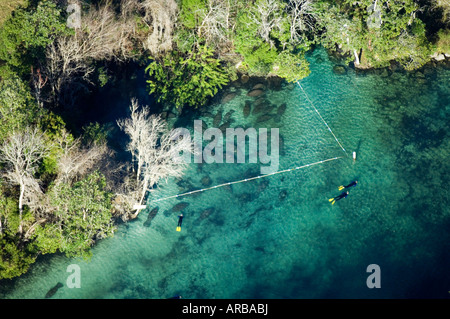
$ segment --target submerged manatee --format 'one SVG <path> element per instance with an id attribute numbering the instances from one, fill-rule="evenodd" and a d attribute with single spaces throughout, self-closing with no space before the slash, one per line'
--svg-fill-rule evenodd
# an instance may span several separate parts
<path id="1" fill-rule="evenodd" d="M 256 90 L 251 90 L 251 91 L 247 93 L 247 96 L 253 97 L 257 97 L 263 94 L 264 94 L 264 90 L 260 89 L 254 89 Z"/>
<path id="2" fill-rule="evenodd" d="M 220 110 L 214 117 L 213 122 L 213 126 L 216 127 L 222 122 L 222 110 Z"/>
<path id="3" fill-rule="evenodd" d="M 248 101 L 246 101 L 243 109 L 243 114 L 245 118 L 248 117 L 251 112 L 251 103 Z"/>
<path id="4" fill-rule="evenodd" d="M 280 105 L 277 110 L 277 115 L 281 115 L 280 116 L 285 113 L 287 107 L 286 103 L 284 103 Z"/>
<path id="5" fill-rule="evenodd" d="M 60 282 L 58 282 L 54 287 L 49 290 L 45 296 L 45 298 L 51 298 L 62 286 L 63 288 L 63 284 Z"/>
<path id="6" fill-rule="evenodd" d="M 157 208 L 152 209 L 150 213 L 148 215 L 147 220 L 142 224 L 146 227 L 149 227 L 151 224 L 152 219 L 155 217 L 158 212 L 159 208 L 160 207 L 155 207 Z"/>
<path id="7" fill-rule="evenodd" d="M 209 208 L 204 209 L 200 216 L 201 221 L 202 220 L 206 218 L 212 214 L 215 210 L 215 208 L 213 207 L 209 207 Z"/>
<path id="8" fill-rule="evenodd" d="M 177 212 L 182 210 L 188 206 L 190 204 L 187 202 L 181 202 L 177 204 L 172 208 L 172 212 Z"/>

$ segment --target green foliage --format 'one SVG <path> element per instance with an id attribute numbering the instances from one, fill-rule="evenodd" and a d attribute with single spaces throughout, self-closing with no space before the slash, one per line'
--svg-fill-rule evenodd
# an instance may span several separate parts
<path id="1" fill-rule="evenodd" d="M 97 122 L 93 123 L 91 123 L 83 128 L 84 133 L 82 138 L 85 145 L 93 144 L 105 144 L 107 141 L 108 136 L 108 132 L 106 127 L 101 125 Z"/>
<path id="2" fill-rule="evenodd" d="M 214 96 L 222 86 L 228 83 L 227 73 L 222 67 L 219 59 L 214 58 L 212 50 L 204 46 L 195 52 L 191 52 L 187 55 L 175 50 L 164 56 L 161 62 L 154 60 L 149 64 L 145 71 L 147 72 L 150 78 L 147 82 L 149 85 L 149 91 L 156 94 L 159 102 L 165 102 L 173 104 L 178 108 L 182 108 L 185 105 L 196 108 L 205 104 L 208 100 L 208 98 Z"/>
<path id="3" fill-rule="evenodd" d="M 4 236 L 0 236 L 0 279 L 8 279 L 19 276 L 26 272 L 31 264 L 34 263 L 36 256 L 32 252 L 28 251 L 28 247 L 20 248 L 18 246 L 14 241 L 10 240 Z"/>
<path id="4" fill-rule="evenodd" d="M 282 51 L 278 56 L 274 63 L 275 71 L 278 76 L 285 79 L 289 82 L 296 82 L 309 75 L 310 71 L 308 62 L 303 54 L 293 54 L 286 51 Z"/>
<path id="5" fill-rule="evenodd" d="M 68 34 L 73 31 L 66 27 L 65 20 L 56 4 L 51 1 L 40 1 L 35 10 L 20 8 L 14 12 L 12 16 L 6 21 L 0 30 L 0 60 L 6 61 L 6 65 L 0 69 L 0 76 L 5 76 L 8 71 L 4 70 L 9 68 L 21 75 L 25 74 L 30 71 L 30 67 L 36 59 L 43 60 L 45 47 L 50 43 L 54 41 L 57 35 Z"/>
<path id="6" fill-rule="evenodd" d="M 0 142 L 4 140 L 12 131 L 21 129 L 34 121 L 38 112 L 37 107 L 33 98 L 31 95 L 29 87 L 17 76 L 12 76 L 0 82 Z"/>
<path id="7" fill-rule="evenodd" d="M 256 11 L 254 5 L 239 13 L 238 22 L 234 39 L 236 51 L 244 57 L 244 63 L 250 75 L 263 76 L 270 74 L 275 74 L 291 82 L 302 79 L 309 74 L 309 65 L 304 56 L 304 52 L 308 49 L 308 43 L 301 46 L 289 43 L 289 23 L 284 8 L 285 4 L 280 2 L 279 5 L 280 10 L 274 18 L 280 19 L 279 27 L 273 28 L 270 33 L 269 42 L 262 38 L 259 33 L 259 27 L 255 20 L 261 19 L 260 12 Z"/>
<path id="8" fill-rule="evenodd" d="M 70 257 L 80 257 L 89 258 L 91 255 L 90 249 L 95 239 L 105 238 L 112 235 L 115 229 L 112 223 L 111 206 L 111 194 L 105 190 L 106 185 L 105 178 L 96 171 L 72 186 L 65 184 L 54 186 L 50 193 L 51 203 L 56 209 L 54 215 L 55 221 L 36 228 L 35 241 L 42 253 L 53 253 L 57 251 L 63 252 Z"/>
<path id="9" fill-rule="evenodd" d="M 413 13 L 419 8 L 413 0 L 403 1 L 377 2 L 377 6 L 374 11 L 374 1 L 366 0 L 357 2 L 346 0 L 338 3 L 334 3 L 330 1 L 320 1 L 316 3 L 319 24 L 323 29 L 321 43 L 332 50 L 337 44 L 344 53 L 352 54 L 362 52 L 360 64 L 364 67 L 384 67 L 389 65 L 391 60 L 395 60 L 403 64 L 406 69 L 414 69 L 420 67 L 429 60 L 430 46 L 425 36 L 425 26 Z"/>
<path id="10" fill-rule="evenodd" d="M 437 52 L 442 53 L 449 53 L 450 51 L 450 29 L 441 29 L 438 33 L 438 40 L 436 46 Z"/>
<path id="11" fill-rule="evenodd" d="M 200 25 L 203 20 L 204 15 L 202 13 L 206 11 L 207 1 L 205 0 L 181 0 L 181 10 L 179 18 L 183 26 L 189 29 L 193 29 L 199 25 Z"/>

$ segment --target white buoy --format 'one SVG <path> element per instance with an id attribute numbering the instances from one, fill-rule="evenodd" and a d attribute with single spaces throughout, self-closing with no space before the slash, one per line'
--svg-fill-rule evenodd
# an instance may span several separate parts
<path id="1" fill-rule="evenodd" d="M 356 153 L 354 150 L 353 155 L 353 160 L 356 161 Z"/>

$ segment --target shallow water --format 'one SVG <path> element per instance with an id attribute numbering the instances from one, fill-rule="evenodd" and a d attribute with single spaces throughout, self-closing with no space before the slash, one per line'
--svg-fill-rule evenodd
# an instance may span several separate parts
<path id="1" fill-rule="evenodd" d="M 238 95 L 226 104 L 212 104 L 208 109 L 212 113 L 201 118 L 211 127 L 214 115 L 220 110 L 225 114 L 234 108 L 231 126 L 278 128 L 283 142 L 279 171 L 335 157 L 343 158 L 298 170 L 176 199 L 159 202 L 140 214 L 139 219 L 120 226 L 114 238 L 103 240 L 94 247 L 90 262 L 58 256 L 44 256 L 27 273 L 18 279 L 0 281 L 0 298 L 41 298 L 60 281 L 63 285 L 52 298 L 167 298 L 178 294 L 188 298 L 448 298 L 450 286 L 449 228 L 450 224 L 448 158 L 450 147 L 448 128 L 450 71 L 442 68 L 422 70 L 411 74 L 403 73 L 357 74 L 350 68 L 344 76 L 333 73 L 332 64 L 325 52 L 318 50 L 309 57 L 312 73 L 300 84 L 347 151 L 340 148 L 298 86 L 286 85 L 279 91 L 267 90 L 265 98 L 275 105 L 287 103 L 287 110 L 278 120 L 274 118 L 255 125 L 258 115 L 245 118 L 242 111 L 245 101 L 255 101 L 243 88 L 232 88 Z M 159 198 L 187 191 L 190 187 L 202 187 L 201 178 L 209 176 L 213 185 L 259 175 L 261 164 L 193 164 L 189 166 L 180 188 L 173 179 L 153 196 Z M 375 263 L 381 268 L 381 289 L 368 289 L 366 267 Z M 81 288 L 68 288 L 66 267 L 77 263 L 81 268 Z M 360 181 L 347 198 L 331 205 L 328 199 L 339 194 L 338 186 L 356 180 Z M 181 233 L 175 231 L 178 212 L 169 212 L 179 201 L 190 203 L 183 211 L 185 216 Z M 158 205 L 159 211 L 149 227 L 143 226 L 150 209 Z M 353 151 L 357 152 L 356 163 L 350 158 Z"/>

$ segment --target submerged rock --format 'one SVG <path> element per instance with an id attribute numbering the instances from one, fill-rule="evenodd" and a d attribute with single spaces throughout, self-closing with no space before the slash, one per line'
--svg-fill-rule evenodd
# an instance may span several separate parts
<path id="1" fill-rule="evenodd" d="M 151 224 L 151 222 L 156 215 L 157 215 L 159 208 L 160 207 L 155 207 L 155 208 L 151 210 L 151 211 L 148 215 L 147 219 L 143 224 L 145 227 L 149 227 Z"/>
<path id="2" fill-rule="evenodd" d="M 335 65 L 333 68 L 333 72 L 338 75 L 343 75 L 347 73 L 347 71 L 345 67 L 346 66 L 339 65 Z"/>
<path id="3" fill-rule="evenodd" d="M 203 186 L 207 186 L 211 185 L 212 181 L 212 179 L 208 176 L 204 176 L 201 180 L 201 183 Z"/>
<path id="4" fill-rule="evenodd" d="M 250 77 L 248 75 L 244 74 L 241 76 L 241 83 L 244 84 L 245 84 L 249 81 Z"/>
<path id="5" fill-rule="evenodd" d="M 55 295 L 58 290 L 62 287 L 63 287 L 63 284 L 60 282 L 59 282 L 46 293 L 45 298 L 50 298 L 54 295 Z"/>
<path id="6" fill-rule="evenodd" d="M 172 208 L 172 212 L 177 212 L 182 210 L 186 208 L 189 204 L 188 202 L 181 202 L 177 204 L 173 207 Z"/>
<path id="7" fill-rule="evenodd" d="M 279 194 L 279 196 L 278 196 L 280 201 L 284 200 L 287 196 L 287 194 L 288 194 L 286 190 L 282 190 Z"/>

